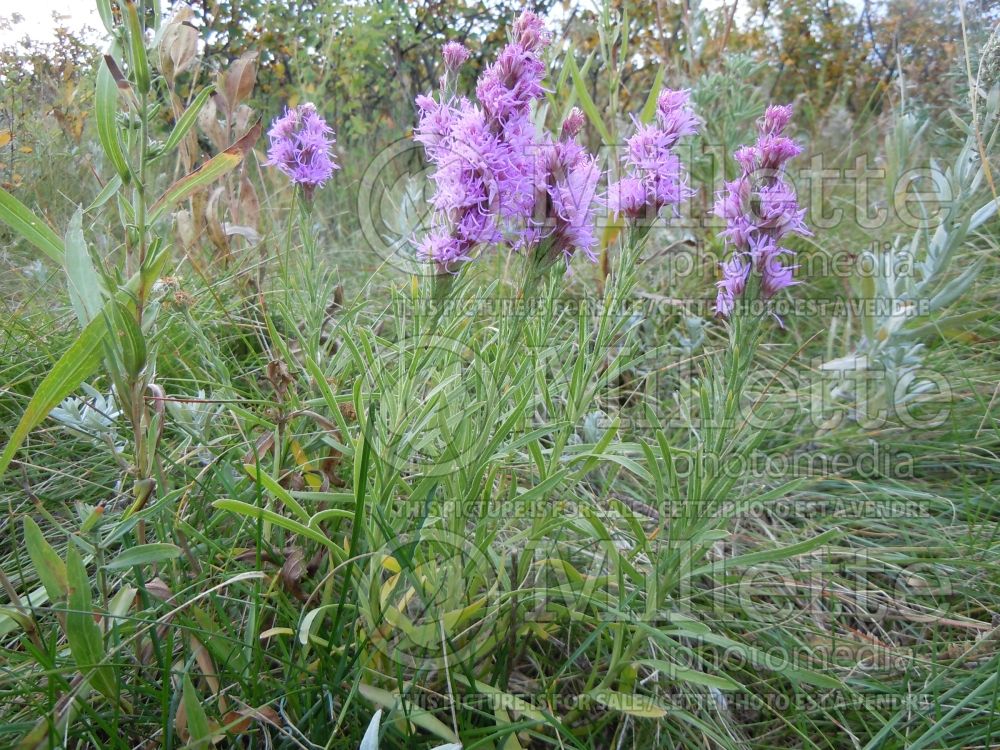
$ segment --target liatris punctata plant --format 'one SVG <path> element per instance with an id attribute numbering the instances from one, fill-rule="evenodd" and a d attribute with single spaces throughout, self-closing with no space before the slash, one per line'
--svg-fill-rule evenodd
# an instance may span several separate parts
<path id="1" fill-rule="evenodd" d="M 728 443 L 746 430 L 747 418 L 741 415 L 742 400 L 761 336 L 764 314 L 747 310 L 756 302 L 769 300 L 779 291 L 797 283 L 792 276 L 795 266 L 785 265 L 784 256 L 793 254 L 780 243 L 789 234 L 810 235 L 794 189 L 786 180 L 786 167 L 789 160 L 801 152 L 801 147 L 783 134 L 792 116 L 792 106 L 769 106 L 758 122 L 758 138 L 755 144 L 738 149 L 734 155 L 741 173 L 717 195 L 715 214 L 726 220 L 726 228 L 721 234 L 731 255 L 721 264 L 722 278 L 717 284 L 716 313 L 729 320 L 729 344 L 719 370 L 705 385 L 713 416 L 703 433 L 708 451 L 725 456 Z"/>
<path id="2" fill-rule="evenodd" d="M 446 70 L 438 97 L 423 95 L 416 99 L 420 119 L 415 133 L 434 169 L 431 178 L 435 188 L 430 229 L 417 247 L 417 257 L 434 265 L 437 275 L 452 274 L 485 247 L 504 246 L 543 259 L 548 266 L 556 257 L 569 261 L 578 250 L 591 259 L 597 241 L 593 228 L 598 201 L 597 188 L 601 173 L 594 159 L 574 140 L 582 125 L 582 114 L 572 112 L 557 139 L 539 132 L 531 118 L 533 105 L 544 96 L 545 65 L 540 55 L 551 40 L 541 18 L 527 11 L 513 25 L 511 41 L 482 73 L 476 85 L 476 101 L 455 94 L 454 81 L 468 54 L 462 46 L 450 42 L 442 49 Z"/>
<path id="3" fill-rule="evenodd" d="M 275 119 L 268 133 L 270 143 L 266 165 L 276 167 L 289 178 L 292 183 L 301 187 L 307 200 L 311 199 L 313 192 L 331 178 L 334 171 L 340 168 L 333 155 L 333 147 L 336 141 L 333 130 L 318 112 L 313 104 L 307 103 L 286 110 L 283 116 Z"/>
<path id="4" fill-rule="evenodd" d="M 732 256 L 721 264 L 722 278 L 717 284 L 716 312 L 721 316 L 729 318 L 740 298 L 750 302 L 769 299 L 781 290 L 797 283 L 792 276 L 796 266 L 785 265 L 783 258 L 794 253 L 781 245 L 781 240 L 788 234 L 811 235 L 804 222 L 805 211 L 799 207 L 795 191 L 785 178 L 787 161 L 801 153 L 801 148 L 783 133 L 792 116 L 792 107 L 771 105 L 758 122 L 758 140 L 754 145 L 741 147 L 734 156 L 741 169 L 740 177 L 726 185 L 716 198 L 715 214 L 726 221 L 726 229 L 722 232 L 726 248 L 732 251 Z"/>
<path id="5" fill-rule="evenodd" d="M 609 208 L 614 215 L 627 218 L 634 225 L 642 218 L 656 220 L 662 207 L 671 206 L 676 215 L 677 206 L 692 195 L 682 163 L 673 149 L 682 137 L 695 134 L 701 121 L 690 107 L 690 92 L 685 90 L 667 90 L 658 95 L 655 123 L 643 124 L 633 116 L 636 132 L 628 139 L 625 161 L 627 174 L 609 187 Z"/>

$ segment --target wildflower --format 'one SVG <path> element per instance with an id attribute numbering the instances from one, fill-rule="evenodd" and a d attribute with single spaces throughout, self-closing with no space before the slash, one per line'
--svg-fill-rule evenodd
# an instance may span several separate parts
<path id="1" fill-rule="evenodd" d="M 682 137 L 695 134 L 701 121 L 689 106 L 690 94 L 689 90 L 678 90 L 664 89 L 658 97 L 656 114 L 658 123 L 668 143 L 671 147 Z"/>
<path id="2" fill-rule="evenodd" d="M 546 260 L 562 257 L 568 262 L 580 250 L 590 261 L 596 261 L 594 250 L 597 240 L 594 228 L 597 209 L 600 203 L 596 192 L 602 174 L 594 157 L 590 155 L 571 137 L 564 137 L 557 141 L 547 138 L 541 145 L 538 168 L 539 182 L 535 205 L 536 213 L 529 225 L 530 245 L 544 245 Z M 564 123 L 563 133 L 572 131 L 574 127 L 566 128 Z"/>
<path id="3" fill-rule="evenodd" d="M 284 115 L 274 121 L 269 131 L 270 145 L 265 165 L 275 166 L 294 183 L 302 186 L 307 196 L 311 196 L 313 190 L 326 182 L 339 167 L 335 162 L 332 151 L 335 140 L 333 131 L 318 113 L 314 105 L 307 103 L 285 111 Z"/>
<path id="4" fill-rule="evenodd" d="M 442 56 L 444 60 L 446 69 L 449 73 L 453 73 L 459 69 L 468 59 L 470 55 L 468 48 L 457 42 L 451 41 L 443 45 L 442 50 Z"/>
<path id="5" fill-rule="evenodd" d="M 792 106 L 770 106 L 758 123 L 758 139 L 754 145 L 740 147 L 733 156 L 741 169 L 741 175 L 736 180 L 726 183 L 725 190 L 718 194 L 714 213 L 726 221 L 726 229 L 722 232 L 727 248 L 732 248 L 733 255 L 721 265 L 722 278 L 717 282 L 716 312 L 725 318 L 733 312 L 736 300 L 747 292 L 751 276 L 755 274 L 760 281 L 755 287 L 763 300 L 769 299 L 783 289 L 798 283 L 794 279 L 795 266 L 785 265 L 783 256 L 795 254 L 780 245 L 781 239 L 788 234 L 811 235 L 804 221 L 805 210 L 800 208 L 794 188 L 785 181 L 785 169 L 788 161 L 801 153 L 801 147 L 782 133 L 792 117 Z"/>
<path id="6" fill-rule="evenodd" d="M 551 39 L 549 32 L 545 29 L 544 22 L 537 14 L 529 11 L 523 13 L 513 24 L 513 37 L 515 44 L 530 52 L 535 52 L 550 43 Z"/>
<path id="7" fill-rule="evenodd" d="M 717 311 L 723 315 L 729 315 L 734 308 L 736 298 L 743 295 L 751 268 L 750 264 L 742 255 L 735 255 L 721 264 L 722 278 L 717 284 L 719 290 L 716 305 Z"/>
<path id="8" fill-rule="evenodd" d="M 636 219 L 644 215 L 648 208 L 655 215 L 665 206 L 677 206 L 694 193 L 687 184 L 681 160 L 672 150 L 680 138 L 696 133 L 700 120 L 690 107 L 690 91 L 666 89 L 658 96 L 655 123 L 643 124 L 634 118 L 636 132 L 627 140 L 626 175 L 609 187 L 609 207 L 615 215 Z"/>
<path id="9" fill-rule="evenodd" d="M 608 204 L 611 211 L 616 215 L 623 215 L 632 219 L 641 217 L 645 212 L 647 200 L 646 193 L 646 188 L 641 179 L 634 177 L 625 177 L 611 185 L 609 189 Z"/>
<path id="10" fill-rule="evenodd" d="M 531 117 L 532 106 L 544 96 L 545 65 L 539 54 L 551 42 L 542 20 L 534 13 L 524 13 L 513 25 L 510 41 L 477 80 L 475 101 L 458 96 L 445 80 L 437 97 L 427 94 L 416 99 L 419 119 L 414 138 L 423 145 L 432 169 L 431 180 L 435 188 L 430 231 L 417 248 L 418 258 L 436 263 L 439 271 L 450 272 L 473 257 L 479 247 L 504 244 L 516 250 L 532 250 L 544 245 L 548 254 L 570 258 L 578 249 L 591 258 L 596 240 L 593 229 L 600 172 L 595 162 L 574 139 L 584 125 L 583 113 L 574 109 L 563 124 L 559 140 L 540 134 Z M 442 51 L 449 73 L 468 52 L 447 44 Z"/>
<path id="11" fill-rule="evenodd" d="M 545 70 L 544 64 L 534 51 L 515 43 L 502 48 L 497 60 L 485 69 L 477 84 L 475 95 L 490 118 L 501 125 L 513 118 L 529 114 L 531 104 L 545 94 L 542 85 Z"/>
<path id="12" fill-rule="evenodd" d="M 573 107 L 570 111 L 563 123 L 562 127 L 561 134 L 564 139 L 571 139 L 576 137 L 582 129 L 585 123 L 585 118 L 583 113 L 578 107 Z"/>

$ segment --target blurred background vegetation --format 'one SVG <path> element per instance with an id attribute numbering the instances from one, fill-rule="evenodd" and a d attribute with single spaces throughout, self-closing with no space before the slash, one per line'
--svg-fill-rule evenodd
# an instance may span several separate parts
<path id="1" fill-rule="evenodd" d="M 904 102 L 909 110 L 932 115 L 968 98 L 962 34 L 970 50 L 981 49 L 1000 12 L 1000 4 L 986 0 L 966 4 L 964 23 L 957 3 L 946 0 L 718 0 L 712 3 L 616 0 L 610 5 L 628 19 L 629 44 L 617 81 L 611 82 L 604 66 L 592 65 L 587 75 L 591 96 L 603 112 L 614 94 L 623 113 L 640 108 L 661 67 L 667 84 L 683 87 L 725 72 L 734 59 L 747 58 L 753 90 L 771 100 L 797 102 L 798 120 L 819 136 L 824 125 L 837 134 L 869 125 Z M 436 86 L 436 59 L 441 43 L 454 38 L 473 49 L 467 85 L 504 41 L 513 9 L 509 3 L 438 0 L 357 3 L 338 0 L 205 0 L 188 4 L 168 3 L 170 12 L 188 6 L 202 46 L 201 63 L 179 75 L 175 87 L 180 99 L 248 52 L 257 55 L 259 70 L 251 105 L 266 118 L 299 101 L 314 100 L 338 131 L 340 158 L 346 162 L 345 178 L 357 174 L 375 150 L 409 133 L 414 121 L 413 97 Z M 0 50 L 0 183 L 14 191 L 24 184 L 55 186 L 64 200 L 36 202 L 47 211 L 69 210 L 99 187 L 90 117 L 98 33 L 69 28 L 57 19 L 54 39 L 39 42 L 26 36 Z M 591 2 L 534 0 L 526 4 L 562 29 L 560 49 L 594 49 L 603 30 L 600 9 Z M 17 17 L 4 19 L 8 39 L 18 39 Z M 162 107 L 164 130 L 172 124 L 172 108 Z M 62 215 L 48 217 L 62 226 Z"/>

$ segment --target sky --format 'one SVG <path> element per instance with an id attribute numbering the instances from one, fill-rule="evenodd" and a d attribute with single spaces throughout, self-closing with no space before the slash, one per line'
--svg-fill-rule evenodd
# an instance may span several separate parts
<path id="1" fill-rule="evenodd" d="M 8 19 L 15 14 L 23 15 L 23 21 L 10 28 L 0 27 L 0 47 L 16 41 L 27 35 L 39 41 L 51 41 L 54 37 L 54 30 L 57 25 L 52 16 L 54 10 L 66 18 L 60 23 L 73 31 L 88 26 L 99 29 L 100 23 L 93 0 L 0 0 L 0 18 Z"/>

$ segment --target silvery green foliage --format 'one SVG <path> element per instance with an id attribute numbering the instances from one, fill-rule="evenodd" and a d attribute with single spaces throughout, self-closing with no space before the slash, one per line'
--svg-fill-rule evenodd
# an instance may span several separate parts
<path id="1" fill-rule="evenodd" d="M 210 399 L 204 390 L 199 390 L 196 395 L 189 397 L 181 396 L 170 399 L 166 401 L 167 408 L 176 425 L 189 435 L 201 443 L 206 443 L 210 441 L 209 427 L 222 408 L 219 404 L 209 403 Z"/>
<path id="2" fill-rule="evenodd" d="M 99 444 L 111 445 L 117 453 L 122 450 L 122 445 L 118 443 L 116 425 L 122 414 L 113 390 L 106 396 L 85 382 L 82 386 L 86 396 L 71 396 L 65 399 L 51 412 L 50 416 L 73 434 Z"/>
<path id="3" fill-rule="evenodd" d="M 696 315 L 684 316 L 680 326 L 671 331 L 671 336 L 682 353 L 689 355 L 693 354 L 701 348 L 704 343 L 706 323 L 705 319 Z"/>
<path id="4" fill-rule="evenodd" d="M 989 97 L 986 116 L 979 124 L 979 137 L 971 124 L 955 120 L 967 137 L 953 164 L 945 167 L 932 159 L 930 165 L 942 204 L 938 217 L 928 215 L 929 209 L 921 195 L 910 195 L 907 200 L 917 204 L 926 221 L 910 235 L 897 234 L 888 250 L 868 250 L 861 259 L 873 272 L 860 280 L 861 298 L 871 306 L 863 306 L 860 316 L 862 336 L 852 351 L 823 365 L 823 370 L 840 372 L 871 370 L 885 373 L 884 384 L 875 394 L 868 394 L 868 406 L 900 407 L 900 393 L 908 401 L 919 399 L 922 389 L 902 387 L 923 364 L 924 339 L 939 330 L 940 320 L 927 320 L 960 298 L 978 277 L 984 260 L 971 260 L 959 252 L 973 234 L 997 214 L 997 201 L 984 191 L 985 171 L 982 164 L 979 138 L 987 155 L 995 146 L 1000 88 L 994 88 Z M 910 114 L 902 114 L 887 141 L 887 181 L 891 191 L 897 185 L 911 151 L 927 127 Z M 852 396 L 842 390 L 834 396 Z"/>
<path id="5" fill-rule="evenodd" d="M 378 709 L 374 714 L 368 726 L 360 744 L 359 750 L 379 750 L 379 745 L 378 738 L 381 718 L 382 716 L 382 709 Z M 437 746 L 431 750 L 462 750 L 462 745 L 457 743 L 449 743 Z"/>
<path id="6" fill-rule="evenodd" d="M 166 407 L 175 425 L 191 438 L 197 449 L 198 458 L 206 465 L 215 459 L 208 447 L 212 441 L 211 428 L 222 409 L 222 404 L 211 403 L 212 398 L 203 390 L 199 390 L 195 396 L 179 396 L 166 400 Z"/>
<path id="7" fill-rule="evenodd" d="M 360 744 L 359 750 L 378 750 L 378 736 L 382 711 L 380 708 L 374 714 L 368 726 Z"/>

